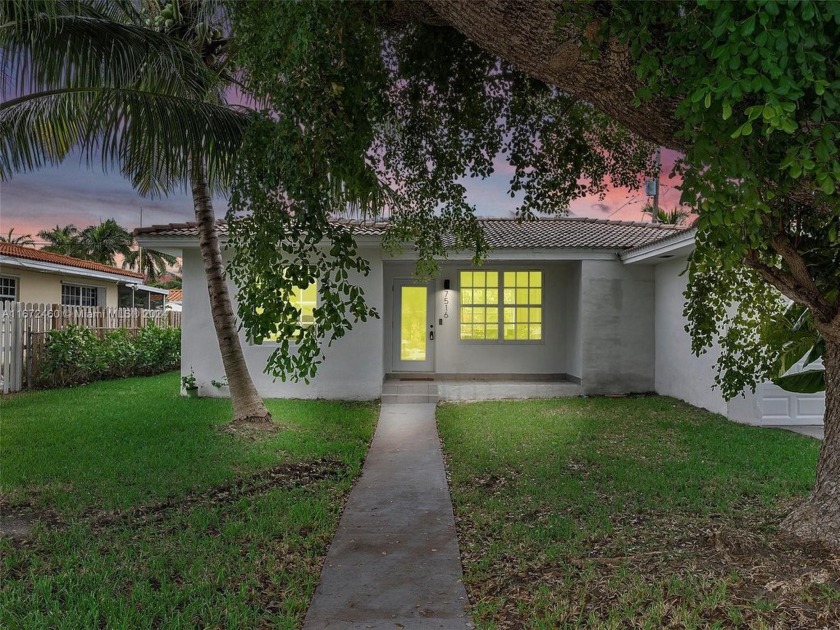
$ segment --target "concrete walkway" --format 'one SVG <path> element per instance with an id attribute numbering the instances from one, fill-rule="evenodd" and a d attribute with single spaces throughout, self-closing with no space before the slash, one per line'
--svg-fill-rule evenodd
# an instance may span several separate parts
<path id="1" fill-rule="evenodd" d="M 327 556 L 320 580 L 306 617 L 304 630 L 341 629 L 463 629 L 472 627 L 466 612 L 467 595 L 464 587 L 452 507 L 435 422 L 435 405 L 431 403 L 382 404 L 379 423 L 360 478 L 350 495 L 338 529 Z"/>

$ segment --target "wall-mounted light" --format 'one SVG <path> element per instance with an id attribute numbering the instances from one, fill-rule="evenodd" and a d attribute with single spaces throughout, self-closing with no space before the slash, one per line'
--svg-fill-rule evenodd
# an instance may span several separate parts
<path id="1" fill-rule="evenodd" d="M 444 314 L 443 318 L 448 320 L 449 316 L 448 310 L 449 300 L 448 293 L 450 289 L 450 279 L 444 279 L 444 291 L 445 289 L 444 298 Z M 443 325 L 443 320 L 440 320 L 438 324 Z"/>

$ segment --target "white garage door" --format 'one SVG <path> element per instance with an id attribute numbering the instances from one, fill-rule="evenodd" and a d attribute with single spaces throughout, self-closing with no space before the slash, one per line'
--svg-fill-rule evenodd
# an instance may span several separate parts
<path id="1" fill-rule="evenodd" d="M 767 381 L 756 389 L 756 400 L 761 418 L 761 424 L 766 426 L 779 425 L 822 425 L 824 416 L 825 404 L 824 394 L 799 394 L 786 391 Z"/>

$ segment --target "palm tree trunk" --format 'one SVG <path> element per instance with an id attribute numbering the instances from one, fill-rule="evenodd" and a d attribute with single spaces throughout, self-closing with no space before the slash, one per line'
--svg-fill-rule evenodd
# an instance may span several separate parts
<path id="1" fill-rule="evenodd" d="M 197 160 L 192 163 L 191 186 L 200 244 L 210 301 L 212 316 L 224 367 L 230 390 L 234 421 L 266 422 L 271 420 L 271 416 L 258 393 L 249 373 L 238 335 L 224 272 L 222 257 L 211 196 L 204 164 Z"/>
<path id="2" fill-rule="evenodd" d="M 836 550 L 840 549 L 840 330 L 835 336 L 828 335 L 828 330 L 821 330 L 824 336 L 826 345 L 823 357 L 826 385 L 826 404 L 824 422 L 824 438 L 818 462 L 815 486 L 811 496 L 793 510 L 782 524 L 783 529 L 803 539 L 819 541 Z"/>

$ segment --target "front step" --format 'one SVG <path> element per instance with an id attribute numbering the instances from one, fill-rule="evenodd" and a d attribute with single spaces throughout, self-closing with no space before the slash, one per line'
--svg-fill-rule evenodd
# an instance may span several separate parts
<path id="1" fill-rule="evenodd" d="M 383 404 L 431 403 L 436 404 L 438 401 L 438 394 L 437 383 L 430 381 L 408 381 L 386 380 L 383 385 L 381 400 Z"/>

